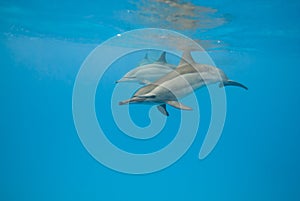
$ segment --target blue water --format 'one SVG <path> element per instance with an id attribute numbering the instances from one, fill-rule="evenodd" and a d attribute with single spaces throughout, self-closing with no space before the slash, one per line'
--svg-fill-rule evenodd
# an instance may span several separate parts
<path id="1" fill-rule="evenodd" d="M 1 1 L 0 6 L 0 32 L 1 96 L 0 131 L 1 137 L 0 156 L 0 200 L 113 200 L 200 200 L 233 201 L 300 200 L 300 153 L 299 146 L 300 138 L 299 115 L 300 111 L 299 80 L 300 29 L 299 18 L 300 2 L 295 0 L 235 1 L 228 0 L 218 1 L 192 1 L 196 5 L 214 9 L 215 12 L 197 16 L 211 21 L 194 29 L 188 27 L 184 29 L 158 18 L 148 23 L 140 13 L 144 13 L 145 5 L 138 5 L 131 2 L 114 0 L 108 1 L 45 1 L 41 2 L 29 1 Z M 72 89 L 78 72 L 83 61 L 93 49 L 102 42 L 117 34 L 137 28 L 147 27 L 168 28 L 185 34 L 202 42 L 217 65 L 233 78 L 250 87 L 248 91 L 235 88 L 227 88 L 227 113 L 225 126 L 220 140 L 211 154 L 204 160 L 197 160 L 199 149 L 209 122 L 210 113 L 208 97 L 205 89 L 199 91 L 197 95 L 201 106 L 201 124 L 197 138 L 186 154 L 173 165 L 161 171 L 146 175 L 132 175 L 116 172 L 102 165 L 91 157 L 80 141 L 74 125 L 72 113 Z M 119 146 L 129 151 L 153 151 L 160 148 L 174 137 L 171 132 L 151 142 L 140 145 L 137 141 L 117 137 L 121 132 L 108 122 L 104 129 L 111 132 L 109 138 Z M 149 110 L 148 106 L 131 107 L 133 118 L 139 126 L 149 125 L 149 120 L 143 112 Z M 98 115 L 112 115 L 106 106 L 101 112 L 101 99 L 96 105 Z M 174 109 L 170 109 L 171 116 L 169 121 L 178 122 L 179 112 Z M 106 73 L 102 83 L 108 83 L 112 69 Z M 112 85 L 103 92 L 109 94 Z M 135 64 L 139 59 L 130 61 Z"/>

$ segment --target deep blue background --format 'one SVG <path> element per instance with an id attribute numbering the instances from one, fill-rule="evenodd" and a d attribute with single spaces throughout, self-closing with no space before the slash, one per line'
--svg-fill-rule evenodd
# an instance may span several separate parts
<path id="1" fill-rule="evenodd" d="M 0 36 L 1 92 L 0 121 L 0 200 L 162 200 L 229 200 L 233 201 L 248 200 L 300 200 L 300 152 L 299 148 L 300 138 L 299 115 L 300 111 L 299 80 L 300 29 L 299 18 L 300 2 L 291 0 L 287 1 L 274 0 L 258 1 L 201 1 L 197 4 L 214 8 L 230 18 L 227 24 L 194 35 L 209 40 L 219 40 L 227 44 L 223 47 L 209 52 L 219 67 L 223 69 L 232 79 L 240 81 L 249 87 L 248 92 L 235 88 L 227 88 L 228 113 L 222 137 L 213 152 L 203 161 L 197 160 L 198 151 L 203 139 L 201 132 L 188 152 L 176 163 L 167 169 L 153 174 L 136 176 L 117 173 L 101 165 L 91 157 L 82 145 L 77 135 L 72 118 L 72 87 L 81 64 L 92 49 L 105 40 L 123 31 L 142 27 L 124 22 L 118 18 L 118 10 L 132 9 L 126 1 L 115 1 L 104 2 L 98 1 L 50 1 L 13 1 L 1 2 Z M 209 118 L 209 111 L 204 113 L 200 118 Z M 205 92 L 199 92 L 199 97 L 206 97 Z"/>

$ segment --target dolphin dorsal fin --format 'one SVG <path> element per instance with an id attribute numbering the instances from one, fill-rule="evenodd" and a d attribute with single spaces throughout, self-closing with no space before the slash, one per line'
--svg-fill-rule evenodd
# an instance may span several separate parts
<path id="1" fill-rule="evenodd" d="M 179 66 L 180 66 L 184 64 L 191 63 L 195 63 L 195 62 L 192 57 L 191 52 L 191 50 L 184 50 L 182 57 L 180 61 Z"/>
<path id="2" fill-rule="evenodd" d="M 166 58 L 166 52 L 165 51 L 163 52 L 162 53 L 159 58 L 156 62 L 165 63 L 167 63 Z"/>
<path id="3" fill-rule="evenodd" d="M 150 59 L 149 60 L 148 52 L 147 52 L 144 57 L 138 64 L 138 66 L 141 66 L 152 63 Z"/>

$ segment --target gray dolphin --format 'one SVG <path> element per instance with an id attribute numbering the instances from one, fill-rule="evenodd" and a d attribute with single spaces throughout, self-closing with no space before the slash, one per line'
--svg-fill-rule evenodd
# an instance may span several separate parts
<path id="1" fill-rule="evenodd" d="M 150 63 L 147 53 L 145 57 L 142 61 L 141 65 L 125 74 L 120 80 L 116 81 L 116 83 L 125 82 L 138 82 L 141 84 L 146 84 L 150 82 L 153 82 L 157 80 L 172 71 L 176 66 L 167 63 L 166 58 L 166 52 L 163 52 L 157 61 Z"/>
<path id="2" fill-rule="evenodd" d="M 191 110 L 193 109 L 178 102 L 178 99 L 188 95 L 195 90 L 200 88 L 206 85 L 216 83 L 220 83 L 219 87 L 228 86 L 236 86 L 241 87 L 247 90 L 247 87 L 239 83 L 232 80 L 229 80 L 225 73 L 220 69 L 214 66 L 203 64 L 196 63 L 193 59 L 189 51 L 185 51 L 177 68 L 163 77 L 156 81 L 138 89 L 135 93 L 130 99 L 119 102 L 119 105 L 122 105 L 130 103 L 144 103 L 157 104 L 160 112 L 167 116 L 170 116 L 166 109 L 166 104 L 170 105 L 176 108 L 184 110 Z"/>

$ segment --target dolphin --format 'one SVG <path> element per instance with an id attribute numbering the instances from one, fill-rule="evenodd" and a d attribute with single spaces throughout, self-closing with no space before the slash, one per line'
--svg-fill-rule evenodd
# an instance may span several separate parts
<path id="1" fill-rule="evenodd" d="M 249 89 L 242 84 L 229 79 L 224 72 L 220 69 L 214 66 L 205 64 L 200 64 L 195 62 L 192 57 L 190 51 L 185 51 L 177 68 L 163 77 L 152 83 L 146 85 L 137 90 L 134 94 L 130 99 L 119 102 L 119 105 L 122 105 L 130 103 L 141 103 L 156 104 L 159 111 L 164 115 L 169 116 L 169 114 L 166 108 L 166 104 L 182 110 L 191 110 L 193 109 L 177 101 L 179 99 L 186 96 L 196 90 L 206 85 L 218 83 L 220 87 L 227 86 L 236 86 L 241 87 L 247 90 Z"/>
<path id="2" fill-rule="evenodd" d="M 141 65 L 125 74 L 120 80 L 116 81 L 116 83 L 125 82 L 138 82 L 141 84 L 147 84 L 155 81 L 172 71 L 176 66 L 167 63 L 166 58 L 166 52 L 163 52 L 157 61 L 156 61 L 152 63 L 148 63 L 146 62 L 150 62 L 148 58 L 148 54 L 146 54 L 144 59 L 141 61 L 142 65 Z"/>

